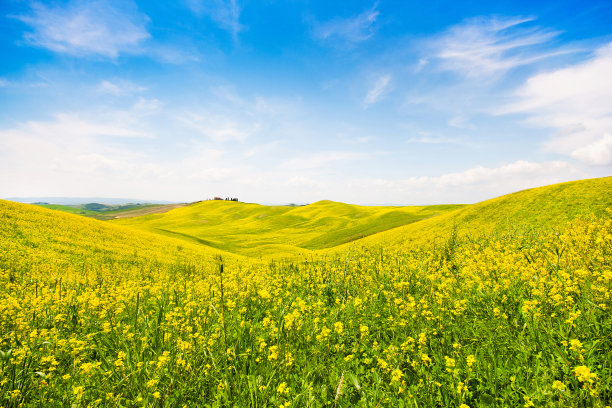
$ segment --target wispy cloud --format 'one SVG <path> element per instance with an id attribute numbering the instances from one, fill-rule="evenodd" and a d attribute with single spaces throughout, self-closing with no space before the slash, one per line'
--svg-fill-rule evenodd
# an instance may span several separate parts
<path id="1" fill-rule="evenodd" d="M 64 5 L 47 5 L 36 2 L 31 3 L 31 14 L 15 16 L 20 20 L 29 25 L 32 30 L 24 35 L 25 40 L 32 45 L 49 49 L 56 52 L 77 56 L 90 56 L 95 55 L 110 58 L 116 58 L 123 52 L 131 53 L 138 52 L 138 48 L 143 42 L 151 37 L 146 28 L 148 18 L 137 10 L 137 6 L 130 0 L 120 2 L 114 1 L 77 1 L 73 0 Z"/>
<path id="2" fill-rule="evenodd" d="M 97 91 L 103 94 L 118 95 L 130 95 L 130 94 L 142 92 L 147 90 L 147 87 L 141 86 L 128 81 L 122 80 L 104 80 L 99 83 L 97 87 Z"/>
<path id="3" fill-rule="evenodd" d="M 570 155 L 587 163 L 597 165 L 612 165 L 612 145 L 610 138 L 612 127 L 612 74 L 612 42 L 596 51 L 590 59 L 571 66 L 532 76 L 515 93 L 516 101 L 497 110 L 501 114 L 515 113 L 526 114 L 530 125 L 555 129 L 556 131 L 547 145 L 548 149 L 557 153 Z"/>
<path id="4" fill-rule="evenodd" d="M 299 170 L 310 169 L 316 169 L 326 167 L 337 162 L 368 159 L 369 155 L 363 152 L 339 151 L 324 151 L 301 157 L 296 157 L 288 160 L 282 163 L 281 167 L 289 169 L 295 169 Z"/>
<path id="5" fill-rule="evenodd" d="M 140 129 L 134 128 L 120 119 L 120 115 L 112 115 L 113 120 L 100 120 L 96 121 L 89 118 L 85 118 L 77 114 L 67 113 L 61 113 L 56 115 L 54 119 L 49 121 L 30 121 L 15 129 L 7 130 L 2 131 L 2 136 L 8 140 L 18 139 L 20 134 L 30 138 L 49 139 L 58 139 L 72 141 L 81 138 L 106 137 L 150 137 Z"/>
<path id="6" fill-rule="evenodd" d="M 577 170 L 575 166 L 563 161 L 535 162 L 521 160 L 495 167 L 475 166 L 466 170 L 442 174 L 438 176 L 417 176 L 395 180 L 371 178 L 357 181 L 360 188 L 366 188 L 374 196 L 378 195 L 392 197 L 399 203 L 414 203 L 414 197 L 418 197 L 419 204 L 428 204 L 434 202 L 461 202 L 468 203 L 486 199 L 518 190 L 551 184 L 576 178 Z"/>
<path id="7" fill-rule="evenodd" d="M 540 163 L 520 160 L 515 162 L 492 168 L 481 166 L 477 166 L 461 172 L 449 173 L 440 176 L 418 177 L 409 178 L 403 181 L 406 185 L 419 186 L 428 186 L 435 185 L 441 187 L 473 185 L 480 185 L 513 178 L 518 178 L 524 181 L 529 179 L 529 177 L 549 177 L 555 175 L 556 172 L 569 170 L 573 167 L 566 162 L 560 161 L 556 161 Z"/>
<path id="8" fill-rule="evenodd" d="M 221 28 L 230 32 L 235 41 L 237 39 L 238 35 L 245 27 L 240 21 L 241 8 L 237 0 L 186 0 L 187 7 L 198 16 L 206 16 L 212 20 Z"/>
<path id="9" fill-rule="evenodd" d="M 436 59 L 441 69 L 456 72 L 465 77 L 475 78 L 503 73 L 514 68 L 530 64 L 535 62 L 568 51 L 542 51 L 539 47 L 550 42 L 560 34 L 556 31 L 527 25 L 535 19 L 531 17 L 479 17 L 466 20 L 462 23 L 451 27 L 435 39 L 429 42 L 430 57 Z M 424 65 L 420 64 L 417 68 L 421 69 Z"/>
<path id="10" fill-rule="evenodd" d="M 379 77 L 368 91 L 366 96 L 363 102 L 365 107 L 366 107 L 382 100 L 384 96 L 388 93 L 391 88 L 391 75 L 387 74 Z"/>
<path id="11" fill-rule="evenodd" d="M 369 9 L 364 11 L 358 15 L 347 18 L 337 18 L 324 22 L 313 22 L 312 27 L 312 33 L 313 37 L 321 41 L 328 42 L 339 45 L 351 46 L 369 39 L 375 34 L 375 23 L 379 15 L 379 11 L 377 11 L 377 4 L 375 4 Z"/>
<path id="12" fill-rule="evenodd" d="M 242 142 L 246 140 L 254 131 L 257 127 L 257 124 L 249 126 L 242 122 L 226 116 L 225 115 L 193 112 L 184 112 L 174 118 L 187 125 L 198 132 L 201 135 L 213 141 L 222 143 L 233 142 L 237 141 Z"/>
<path id="13" fill-rule="evenodd" d="M 129 174 L 134 177 L 153 177 L 157 175 L 156 164 L 144 162 L 142 153 L 125 147 L 138 138 L 150 138 L 148 133 L 133 123 L 126 123 L 120 114 L 108 113 L 105 117 L 96 119 L 73 113 L 63 113 L 50 120 L 40 121 L 29 121 L 13 128 L 0 130 L 0 172 L 12 175 L 1 182 L 3 188 L 20 191 L 24 188 L 32 188 L 52 194 L 64 194 L 63 188 L 83 188 L 93 192 L 97 182 L 112 174 L 121 175 Z M 28 183 L 22 182 L 29 179 Z"/>
<path id="14" fill-rule="evenodd" d="M 452 145 L 456 145 L 473 146 L 474 144 L 469 142 L 463 138 L 451 137 L 438 137 L 427 135 L 422 135 L 418 137 L 411 137 L 406 140 L 407 143 L 414 144 L 423 144 L 444 145 L 448 144 Z"/>

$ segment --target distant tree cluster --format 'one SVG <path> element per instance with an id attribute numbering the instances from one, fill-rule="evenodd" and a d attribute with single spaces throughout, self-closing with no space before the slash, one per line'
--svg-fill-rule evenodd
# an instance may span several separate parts
<path id="1" fill-rule="evenodd" d="M 233 201 L 237 202 L 239 201 L 238 198 L 235 198 L 227 197 L 224 199 L 220 197 L 214 197 L 214 200 L 218 200 Z"/>

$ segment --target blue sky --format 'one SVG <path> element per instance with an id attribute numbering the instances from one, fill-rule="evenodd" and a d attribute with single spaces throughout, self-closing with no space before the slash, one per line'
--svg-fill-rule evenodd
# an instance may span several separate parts
<path id="1" fill-rule="evenodd" d="M 324 199 L 366 204 L 470 203 L 530 187 L 583 178 L 610 176 L 612 167 L 612 5 L 609 1 L 498 2 L 314 1 L 179 0 L 174 2 L 132 1 L 40 1 L 4 0 L 0 6 L 0 197 L 49 196 L 131 197 L 155 200 L 190 201 L 223 195 L 261 203 L 306 203 Z"/>

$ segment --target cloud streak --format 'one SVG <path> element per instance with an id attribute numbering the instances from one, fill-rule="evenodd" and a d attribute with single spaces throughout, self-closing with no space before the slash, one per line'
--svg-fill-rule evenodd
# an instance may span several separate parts
<path id="1" fill-rule="evenodd" d="M 551 52 L 539 52 L 538 47 L 548 43 L 558 36 L 559 32 L 535 27 L 525 27 L 535 18 L 527 17 L 480 17 L 466 20 L 462 23 L 451 27 L 435 39 L 429 42 L 428 47 L 431 53 L 430 57 L 435 58 L 438 62 L 440 69 L 455 72 L 467 78 L 489 77 L 497 74 L 501 74 L 518 67 L 528 65 L 540 60 L 562 53 L 561 51 Z"/>
<path id="2" fill-rule="evenodd" d="M 391 85 L 391 75 L 387 74 L 380 77 L 374 82 L 373 86 L 369 89 L 365 98 L 363 102 L 365 107 L 367 107 L 382 100 L 385 95 L 390 91 Z"/>
<path id="3" fill-rule="evenodd" d="M 31 14 L 15 17 L 28 25 L 33 30 L 24 34 L 25 40 L 32 45 L 49 49 L 55 52 L 78 56 L 98 56 L 115 59 L 122 53 L 137 53 L 140 45 L 151 37 L 146 28 L 148 18 L 137 10 L 137 6 L 133 2 L 99 1 L 72 1 L 63 6 L 55 6 L 38 3 L 31 3 Z"/>
<path id="4" fill-rule="evenodd" d="M 556 132 L 545 146 L 548 150 L 558 153 L 570 155 L 588 164 L 597 165 L 612 165 L 612 145 L 609 140 L 612 129 L 612 74 L 612 42 L 596 50 L 590 59 L 567 67 L 532 76 L 515 92 L 515 101 L 499 109 L 496 113 L 503 114 L 518 113 L 527 115 L 529 125 L 537 127 L 555 128 Z"/>
<path id="5" fill-rule="evenodd" d="M 237 1 L 238 0 L 186 0 L 188 8 L 198 16 L 206 16 L 216 23 L 221 29 L 228 31 L 232 34 L 233 39 L 237 40 L 239 32 L 245 29 L 245 27 L 240 21 L 241 8 Z"/>
<path id="6" fill-rule="evenodd" d="M 429 204 L 437 202 L 471 203 L 520 190 L 565 181 L 575 176 L 577 172 L 576 167 L 565 161 L 535 162 L 519 160 L 514 162 L 495 167 L 475 166 L 463 171 L 447 173 L 437 176 L 417 176 L 394 180 L 384 179 L 366 179 L 357 181 L 357 185 L 373 194 L 383 197 L 393 197 L 394 202 L 408 204 Z M 418 202 L 414 202 L 416 197 Z"/>
<path id="7" fill-rule="evenodd" d="M 339 162 L 368 159 L 369 155 L 367 153 L 346 151 L 324 151 L 302 157 L 296 157 L 286 161 L 281 164 L 282 168 L 299 170 L 314 169 L 318 169 L 328 167 L 335 163 Z"/>
<path id="8" fill-rule="evenodd" d="M 380 13 L 377 10 L 377 3 L 370 8 L 355 16 L 347 18 L 337 18 L 324 22 L 314 22 L 311 31 L 313 37 L 318 40 L 324 42 L 351 47 L 359 43 L 370 39 L 375 33 L 375 23 Z"/>

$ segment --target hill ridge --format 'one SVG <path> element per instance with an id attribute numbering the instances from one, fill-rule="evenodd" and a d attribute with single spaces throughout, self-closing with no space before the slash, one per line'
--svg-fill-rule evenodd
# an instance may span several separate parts
<path id="1" fill-rule="evenodd" d="M 289 256 L 310 251 L 346 250 L 349 245 L 388 245 L 419 244 L 449 235 L 456 224 L 462 232 L 488 233 L 509 228 L 527 227 L 550 228 L 553 223 L 567 221 L 592 212 L 601 215 L 606 207 L 612 207 L 612 177 L 606 177 L 561 183 L 522 190 L 469 205 L 391 206 L 363 206 L 326 200 L 321 200 L 305 206 L 268 206 L 251 203 L 216 201 L 204 201 L 162 214 L 112 221 L 121 224 L 158 233 L 188 236 L 194 242 L 208 241 L 212 247 L 250 256 L 281 255 Z M 274 245 L 278 245 L 279 252 L 275 252 Z"/>

